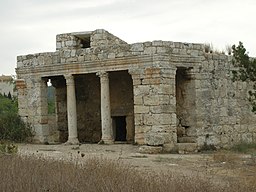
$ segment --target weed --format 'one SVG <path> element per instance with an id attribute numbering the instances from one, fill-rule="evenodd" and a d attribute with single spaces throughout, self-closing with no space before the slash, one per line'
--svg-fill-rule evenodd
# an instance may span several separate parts
<path id="1" fill-rule="evenodd" d="M 33 135 L 31 131 L 30 126 L 22 121 L 18 114 L 18 111 L 17 102 L 15 99 L 13 100 L 0 95 L 0 140 L 9 140 L 17 142 L 21 142 L 25 141 L 30 137 Z"/>
<path id="2" fill-rule="evenodd" d="M 6 153 L 10 154 L 17 153 L 18 149 L 18 146 L 13 143 L 6 141 L 0 141 L 0 153 Z"/>
<path id="3" fill-rule="evenodd" d="M 251 154 L 256 153 L 256 143 L 240 143 L 235 145 L 230 149 L 233 151 L 241 153 L 245 153 L 249 154 L 247 153 Z"/>
<path id="4" fill-rule="evenodd" d="M 156 159 L 152 161 L 156 162 L 169 163 L 176 163 L 180 160 L 178 159 L 177 159 L 165 157 L 157 156 L 159 157 L 154 158 Z"/>
<path id="5" fill-rule="evenodd" d="M 81 163 L 68 162 L 59 160 L 59 161 L 48 159 L 31 157 L 25 156 L 23 157 L 15 155 L 0 155 L 0 187 L 1 191 L 9 192 L 14 191 L 59 191 L 63 192 L 70 191 L 109 192 L 107 191 L 115 192 L 120 191 L 127 192 L 131 191 L 142 192 L 146 191 L 151 192 L 155 191 L 162 192 L 171 191 L 190 192 L 195 191 L 199 192 L 206 191 L 210 192 L 217 191 L 229 192 L 238 191 L 255 191 L 256 187 L 249 189 L 236 183 L 229 184 L 229 187 L 217 185 L 210 179 L 204 178 L 197 175 L 187 176 L 183 175 L 175 175 L 171 172 L 161 172 L 145 171 L 140 172 L 134 167 L 128 164 L 125 164 L 120 161 L 98 158 L 92 158 L 86 159 Z"/>
<path id="6" fill-rule="evenodd" d="M 205 142 L 203 146 L 202 146 L 200 150 L 203 151 L 215 151 L 216 149 L 216 147 L 212 144 L 208 144 Z"/>
<path id="7" fill-rule="evenodd" d="M 148 156 L 144 155 L 133 155 L 130 157 L 135 158 L 148 158 Z"/>

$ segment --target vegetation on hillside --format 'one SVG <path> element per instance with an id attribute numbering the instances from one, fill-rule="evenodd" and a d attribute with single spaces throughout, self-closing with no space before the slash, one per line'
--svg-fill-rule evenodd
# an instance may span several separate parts
<path id="1" fill-rule="evenodd" d="M 234 70 L 233 72 L 234 78 L 232 79 L 236 81 L 238 80 L 245 81 L 249 81 L 253 83 L 253 87 L 248 93 L 249 96 L 248 97 L 249 100 L 252 105 L 252 111 L 256 113 L 256 59 L 252 58 L 250 58 L 242 42 L 239 42 L 238 46 L 234 45 L 232 47 L 232 51 L 234 59 L 233 58 L 233 63 L 235 67 L 237 67 L 238 70 Z"/>
<path id="2" fill-rule="evenodd" d="M 17 142 L 22 142 L 26 141 L 26 139 L 32 136 L 32 133 L 30 128 L 27 124 L 22 121 L 18 114 L 18 106 L 17 99 L 15 98 L 11 99 L 2 95 L 0 95 L 0 140 L 5 140 Z"/>

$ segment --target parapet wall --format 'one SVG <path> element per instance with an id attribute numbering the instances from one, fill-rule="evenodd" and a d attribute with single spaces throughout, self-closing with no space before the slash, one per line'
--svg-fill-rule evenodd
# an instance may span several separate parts
<path id="1" fill-rule="evenodd" d="M 170 55 L 170 54 L 187 56 L 198 57 L 202 57 L 204 54 L 204 45 L 202 44 L 183 43 L 167 41 L 158 41 L 139 43 L 132 44 L 130 45 L 106 31 L 104 30 L 97 30 L 92 32 L 72 33 L 63 34 L 57 35 L 56 40 L 56 52 L 50 52 L 26 55 L 17 57 L 17 68 L 23 68 L 37 66 L 66 63 L 79 63 L 89 61 L 93 61 L 109 59 L 120 58 L 132 56 L 145 55 Z M 84 48 L 81 42 L 84 38 L 87 43 Z"/>

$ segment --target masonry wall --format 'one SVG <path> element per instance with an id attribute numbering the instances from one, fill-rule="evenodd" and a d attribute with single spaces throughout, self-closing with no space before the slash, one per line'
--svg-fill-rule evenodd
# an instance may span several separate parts
<path id="1" fill-rule="evenodd" d="M 212 54 L 205 54 L 205 58 L 202 61 L 202 68 L 200 72 L 197 76 L 196 90 L 197 120 L 197 132 L 199 145 L 203 145 L 203 143 L 210 145 L 214 145 L 218 147 L 229 147 L 236 143 L 243 142 L 256 142 L 256 120 L 255 116 L 251 111 L 251 107 L 247 99 L 247 93 L 250 87 L 250 84 L 245 82 L 232 82 L 232 71 L 234 68 L 231 63 L 231 56 Z"/>
<path id="2" fill-rule="evenodd" d="M 49 133 L 48 120 L 48 115 L 47 92 L 47 83 L 46 85 L 47 80 L 39 77 L 27 75 L 22 79 L 18 79 L 16 83 L 16 84 L 18 91 L 18 100 L 19 114 L 23 120 L 31 125 L 33 133 L 35 134 L 34 141 L 37 142 L 41 142 L 43 143 L 48 141 L 47 137 L 48 137 Z"/>
<path id="3" fill-rule="evenodd" d="M 132 75 L 133 80 L 134 98 L 134 107 L 135 129 L 135 139 L 136 143 L 140 144 L 144 144 L 152 146 L 163 146 L 165 149 L 167 151 L 172 149 L 177 141 L 176 128 L 176 116 L 175 112 L 176 107 L 175 90 L 175 69 L 169 68 L 149 68 L 138 70 L 131 70 L 130 72 Z"/>

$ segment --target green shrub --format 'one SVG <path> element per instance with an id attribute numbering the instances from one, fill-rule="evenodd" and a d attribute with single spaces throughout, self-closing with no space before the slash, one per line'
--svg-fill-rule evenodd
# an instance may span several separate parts
<path id="1" fill-rule="evenodd" d="M 18 146 L 10 142 L 6 141 L 0 141 L 0 154 L 3 153 L 8 153 L 10 154 L 17 153 L 18 149 Z"/>
<path id="2" fill-rule="evenodd" d="M 18 109 L 17 100 L 15 99 L 10 99 L 0 95 L 0 140 L 8 140 L 16 142 L 21 142 L 26 141 L 26 139 L 32 136 L 32 133 L 30 128 L 27 124 L 22 121 L 18 114 Z"/>
<path id="3" fill-rule="evenodd" d="M 242 153 L 247 153 L 256 152 L 256 143 L 250 143 L 242 142 L 244 143 L 240 143 L 233 146 L 232 149 L 234 151 Z"/>

